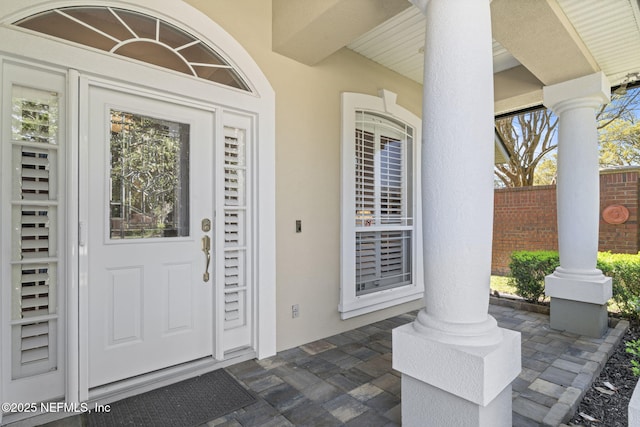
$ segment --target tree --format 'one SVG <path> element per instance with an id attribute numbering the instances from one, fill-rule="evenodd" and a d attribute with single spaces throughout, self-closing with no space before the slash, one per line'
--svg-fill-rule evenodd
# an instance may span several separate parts
<path id="1" fill-rule="evenodd" d="M 640 121 L 617 119 L 609 123 L 609 124 L 599 136 L 600 148 L 600 166 L 605 168 L 610 167 L 636 165 L 640 165 Z"/>
<path id="2" fill-rule="evenodd" d="M 602 129 L 607 127 L 612 123 L 618 119 L 635 121 L 638 115 L 638 109 L 640 106 L 640 85 L 627 90 L 621 91 L 617 90 L 612 92 L 611 97 L 611 101 L 607 104 L 602 105 L 597 115 L 598 129 Z"/>
<path id="3" fill-rule="evenodd" d="M 557 147 L 556 135 L 558 123 L 556 116 L 549 110 L 541 109 L 495 120 L 495 125 L 502 138 L 511 160 L 505 164 L 495 166 L 496 186 L 515 187 L 549 184 L 555 175 L 555 157 L 548 157 Z M 636 118 L 640 113 L 640 86 L 628 90 L 624 93 L 617 91 L 612 92 L 611 102 L 601 107 L 596 117 L 600 132 L 601 154 L 601 166 L 640 164 L 640 145 Z M 537 172 L 539 166 L 544 168 Z"/>
<path id="4" fill-rule="evenodd" d="M 535 172 L 536 168 L 546 155 L 557 148 L 555 136 L 558 122 L 551 110 L 542 109 L 496 120 L 496 127 L 503 140 L 510 157 L 509 163 L 495 165 L 495 173 L 498 179 L 507 187 L 515 187 L 530 186 L 534 184 Z"/>
<path id="5" fill-rule="evenodd" d="M 600 154 L 600 167 L 607 167 L 640 165 L 640 124 L 637 119 L 640 114 L 640 86 L 623 91 L 613 91 L 612 100 L 608 106 L 603 106 L 598 115 L 598 119 Z"/>
<path id="6" fill-rule="evenodd" d="M 541 161 L 536 169 L 534 176 L 534 185 L 549 185 L 556 184 L 557 172 L 557 154 L 553 153 L 551 156 L 546 158 Z"/>

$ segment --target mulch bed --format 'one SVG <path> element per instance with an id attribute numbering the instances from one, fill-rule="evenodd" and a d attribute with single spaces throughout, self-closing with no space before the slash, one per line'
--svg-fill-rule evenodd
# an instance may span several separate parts
<path id="1" fill-rule="evenodd" d="M 604 367 L 600 375 L 593 383 L 580 404 L 578 409 L 569 424 L 574 425 L 601 427 L 626 427 L 628 423 L 628 405 L 637 382 L 638 378 L 632 374 L 630 361 L 632 356 L 625 351 L 625 342 L 640 338 L 640 325 L 632 325 L 626 333 L 622 341 Z M 613 392 L 606 386 L 606 381 L 617 389 Z M 589 421 L 590 416 L 598 421 Z"/>

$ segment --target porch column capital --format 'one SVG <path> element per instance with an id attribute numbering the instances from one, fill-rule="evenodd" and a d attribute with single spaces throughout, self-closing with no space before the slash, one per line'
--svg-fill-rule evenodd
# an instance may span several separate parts
<path id="1" fill-rule="evenodd" d="M 590 75 L 548 86 L 543 87 L 543 103 L 555 113 L 560 116 L 564 111 L 576 108 L 597 108 L 601 105 L 610 102 L 610 84 L 604 73 L 599 72 Z"/>

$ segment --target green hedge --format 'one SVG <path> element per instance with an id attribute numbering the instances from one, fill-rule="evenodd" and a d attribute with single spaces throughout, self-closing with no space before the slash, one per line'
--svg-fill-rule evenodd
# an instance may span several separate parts
<path id="1" fill-rule="evenodd" d="M 632 320 L 640 320 L 640 254 L 613 254 L 609 252 L 598 252 L 597 267 L 606 275 L 612 278 L 613 300 L 622 315 Z M 512 284 L 516 289 L 518 295 L 531 302 L 540 302 L 544 300 L 544 277 L 552 273 L 559 264 L 559 259 L 557 251 L 517 251 L 512 253 L 510 266 Z"/>
<path id="2" fill-rule="evenodd" d="M 544 292 L 544 281 L 546 276 L 552 273 L 559 264 L 559 259 L 558 252 L 554 251 L 516 251 L 511 254 L 511 261 L 509 265 L 511 272 L 511 283 L 516 289 L 516 294 L 530 302 L 540 302 L 545 299 Z"/>
<path id="3" fill-rule="evenodd" d="M 639 306 L 640 298 L 640 254 L 613 254 L 609 252 L 602 252 L 598 254 L 598 263 L 597 267 L 602 270 L 605 275 L 612 277 L 613 295 L 613 299 L 622 315 L 633 320 L 640 320 Z"/>

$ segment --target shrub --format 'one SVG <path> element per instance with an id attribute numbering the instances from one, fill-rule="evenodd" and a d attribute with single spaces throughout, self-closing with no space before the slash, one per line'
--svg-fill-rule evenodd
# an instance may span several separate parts
<path id="1" fill-rule="evenodd" d="M 617 306 L 622 316 L 634 321 L 640 320 L 640 254 L 613 254 L 609 252 L 598 252 L 597 268 L 612 279 L 613 300 Z M 539 302 L 544 300 L 544 278 L 553 272 L 559 264 L 559 257 L 557 251 L 517 251 L 512 253 L 510 266 L 511 272 L 511 280 L 516 289 L 517 294 L 526 300 L 532 302 Z"/>
<path id="2" fill-rule="evenodd" d="M 528 301 L 537 303 L 544 300 L 544 284 L 545 276 L 552 273 L 559 264 L 559 257 L 557 252 L 553 251 L 516 251 L 511 254 L 511 261 L 509 265 L 511 272 L 512 284 L 516 289 L 517 294 Z"/>
<path id="3" fill-rule="evenodd" d="M 598 263 L 597 267 L 602 270 L 604 274 L 612 278 L 613 300 L 623 316 L 635 321 L 640 320 L 640 314 L 638 310 L 640 298 L 640 255 L 636 254 L 613 254 L 609 252 L 600 252 L 598 255 Z"/>
<path id="4" fill-rule="evenodd" d="M 632 355 L 634 357 L 630 361 L 631 365 L 631 369 L 634 376 L 640 376 L 640 361 L 639 363 L 640 355 L 640 340 L 636 340 L 628 341 L 626 344 L 626 352 Z"/>

